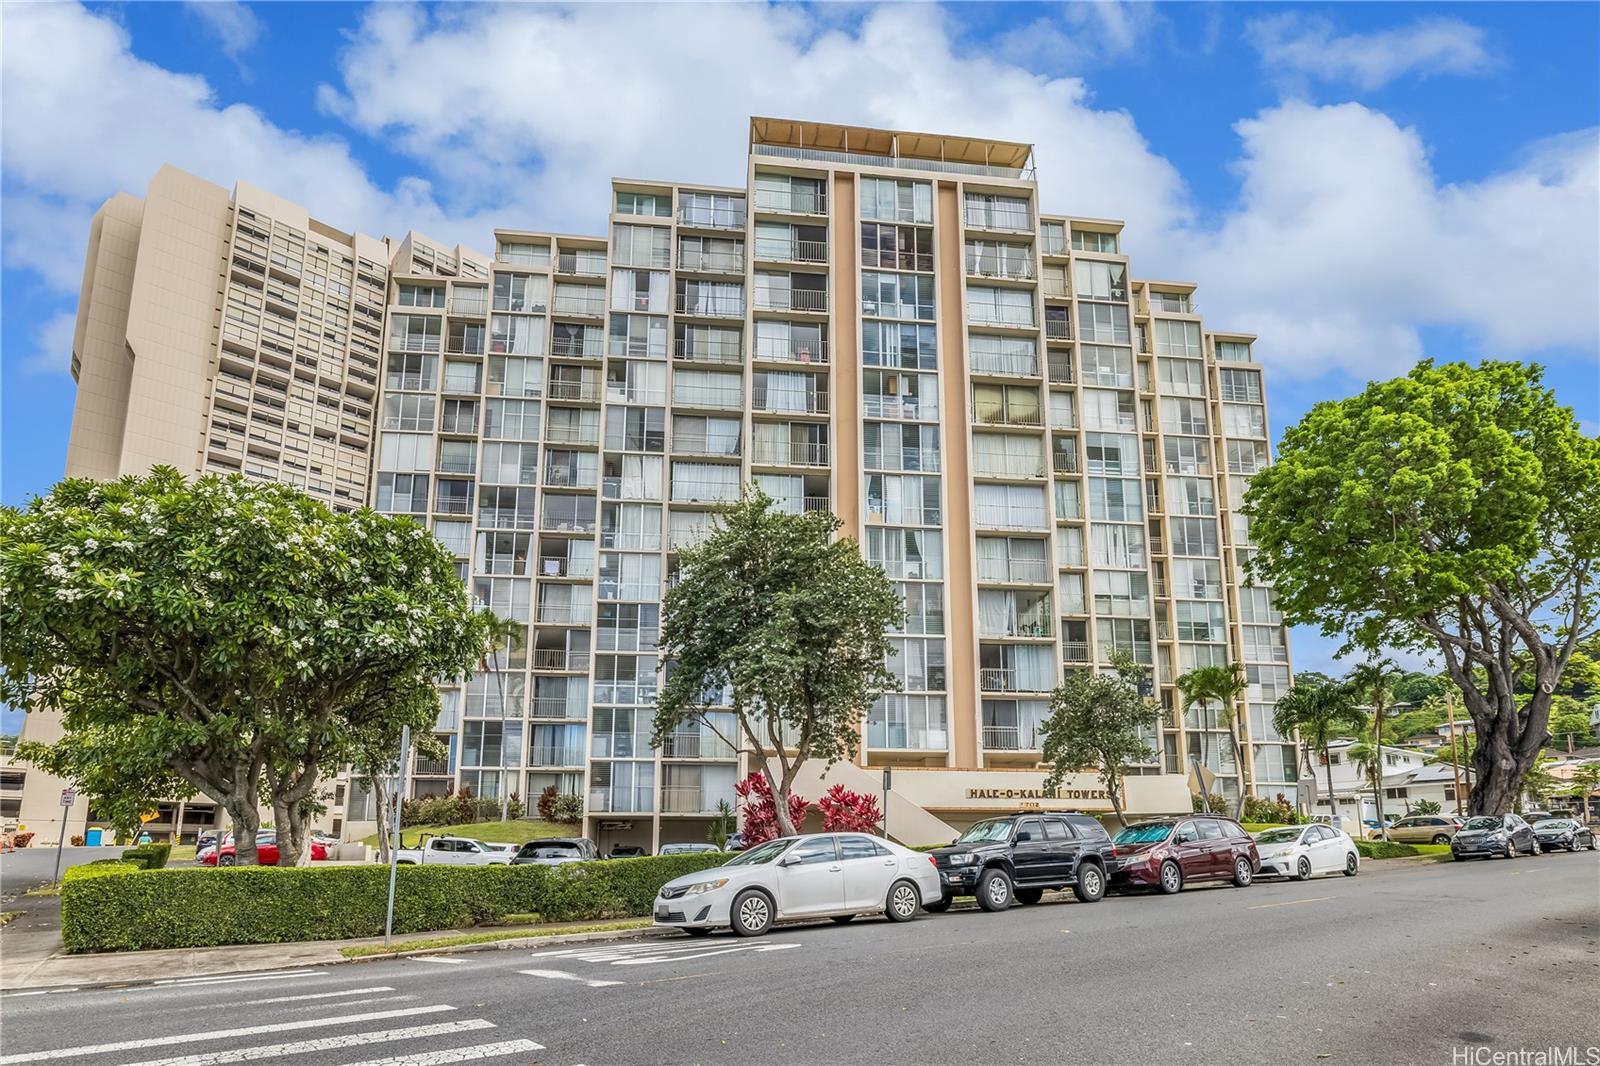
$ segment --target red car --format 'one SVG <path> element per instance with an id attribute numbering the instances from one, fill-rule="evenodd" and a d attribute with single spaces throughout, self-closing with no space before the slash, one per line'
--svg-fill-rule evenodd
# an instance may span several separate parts
<path id="1" fill-rule="evenodd" d="M 278 865 L 279 855 L 275 835 L 271 834 L 259 835 L 256 842 L 258 865 L 273 866 Z M 234 841 L 231 833 L 226 836 L 220 851 L 220 865 L 225 866 L 236 866 L 236 854 Z M 323 861 L 327 859 L 327 850 L 325 845 L 316 841 L 310 841 L 309 846 L 311 861 Z M 219 863 L 218 853 L 214 848 L 198 856 L 198 861 L 204 865 L 213 866 Z"/>
<path id="2" fill-rule="evenodd" d="M 1121 886 L 1153 886 L 1168 894 L 1179 892 L 1186 883 L 1225 879 L 1240 887 L 1249 886 L 1260 866 L 1255 839 L 1230 818 L 1203 815 L 1183 819 L 1172 818 L 1148 821 L 1125 827 L 1114 840 L 1118 866 L 1111 883 Z"/>

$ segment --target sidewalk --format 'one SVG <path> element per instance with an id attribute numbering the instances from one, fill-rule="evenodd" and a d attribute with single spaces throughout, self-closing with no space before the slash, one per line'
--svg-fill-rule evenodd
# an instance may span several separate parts
<path id="1" fill-rule="evenodd" d="M 357 939 L 70 955 L 62 953 L 58 927 L 48 938 L 14 940 L 11 928 L 23 919 L 16 919 L 0 932 L 0 991 L 129 983 L 333 964 L 392 957 L 383 953 L 350 960 L 340 949 L 383 945 L 382 937 Z M 396 953 L 407 953 L 407 946 L 459 935 L 479 936 L 503 931 L 507 939 L 443 948 L 417 949 L 417 953 L 495 950 L 529 941 L 540 945 L 666 935 L 650 928 L 588 932 L 597 922 L 574 922 L 532 926 L 479 927 L 395 936 L 391 942 Z M 540 936 L 526 936 L 532 928 L 540 931 Z"/>

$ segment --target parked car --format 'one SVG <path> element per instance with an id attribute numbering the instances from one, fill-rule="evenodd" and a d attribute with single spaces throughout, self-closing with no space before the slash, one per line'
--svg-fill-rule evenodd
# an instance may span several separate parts
<path id="1" fill-rule="evenodd" d="M 684 842 L 663 844 L 658 851 L 658 855 L 662 856 L 686 854 L 715 853 L 719 851 L 715 844 L 709 843 Z"/>
<path id="2" fill-rule="evenodd" d="M 1305 881 L 1314 875 L 1341 872 L 1346 876 L 1355 876 L 1359 870 L 1360 856 L 1353 839 L 1325 824 L 1311 824 L 1302 826 L 1287 826 L 1263 830 L 1255 835 L 1259 864 L 1258 876 L 1280 876 Z"/>
<path id="3" fill-rule="evenodd" d="M 636 845 L 615 845 L 607 857 L 612 859 L 640 857 L 648 856 L 649 852 L 645 847 Z"/>
<path id="4" fill-rule="evenodd" d="M 420 865 L 424 864 L 464 866 L 509 865 L 513 857 L 510 853 L 493 849 L 479 841 L 460 837 L 441 836 L 437 837 L 425 837 L 416 847 L 401 847 L 396 853 L 395 863 L 402 865 Z"/>
<path id="5" fill-rule="evenodd" d="M 1114 885 L 1136 887 L 1153 886 L 1168 894 L 1179 892 L 1186 883 L 1210 880 L 1229 880 L 1239 888 L 1250 884 L 1260 866 L 1256 841 L 1231 819 L 1213 816 L 1197 816 L 1189 818 L 1168 818 L 1137 823 L 1122 830 L 1114 840 L 1118 864 L 1113 876 Z"/>
<path id="6" fill-rule="evenodd" d="M 1468 857 L 1501 855 L 1509 859 L 1521 852 L 1536 856 L 1542 849 L 1532 828 L 1519 815 L 1509 813 L 1504 815 L 1476 816 L 1468 819 L 1451 841 L 1452 858 L 1459 861 Z"/>
<path id="7" fill-rule="evenodd" d="M 726 850 L 731 851 L 742 851 L 745 847 L 743 833 L 737 831 L 728 837 L 726 844 Z"/>
<path id="8" fill-rule="evenodd" d="M 1550 811 L 1539 809 L 1521 812 L 1521 817 L 1532 826 L 1537 825 L 1538 822 L 1551 819 L 1556 816 Z"/>
<path id="9" fill-rule="evenodd" d="M 523 864 L 558 865 L 566 863 L 596 860 L 600 858 L 597 846 L 587 838 L 549 838 L 526 842 L 511 860 L 512 865 Z"/>
<path id="10" fill-rule="evenodd" d="M 930 856 L 872 836 L 853 834 L 817 834 L 780 838 L 753 847 L 721 866 L 676 878 L 661 887 L 653 907 L 654 924 L 701 936 L 719 928 L 730 928 L 740 936 L 757 936 L 767 931 L 774 923 L 796 919 L 827 917 L 844 924 L 859 914 L 883 912 L 893 923 L 913 920 L 921 906 L 940 897 L 940 876 Z"/>
<path id="11" fill-rule="evenodd" d="M 229 867 L 237 865 L 237 858 L 233 834 L 228 833 L 219 852 L 215 850 L 208 852 L 205 858 L 198 860 L 204 865 Z M 263 866 L 277 866 L 279 861 L 279 852 L 275 833 L 258 834 L 256 841 L 257 863 Z M 308 843 L 311 861 L 323 861 L 327 859 L 327 849 L 321 844 L 313 840 Z"/>
<path id="12" fill-rule="evenodd" d="M 1570 818 L 1549 818 L 1531 824 L 1540 847 L 1544 850 L 1559 848 L 1569 851 L 1587 850 L 1597 850 L 1596 835 L 1592 829 Z"/>
<path id="13" fill-rule="evenodd" d="M 925 905 L 930 911 L 946 910 L 955 896 L 974 895 L 981 909 L 1001 912 L 1019 900 L 1027 905 L 1039 902 L 1045 890 L 1071 887 L 1079 901 L 1095 902 L 1103 898 L 1116 858 L 1110 837 L 1097 820 L 1082 814 L 1024 813 L 981 821 L 968 828 L 952 845 L 932 851 L 942 884 L 940 898 Z"/>
<path id="14" fill-rule="evenodd" d="M 1387 836 L 1391 842 L 1445 844 L 1450 842 L 1462 825 L 1461 819 L 1443 815 L 1427 815 L 1402 818 L 1389 828 Z M 1384 835 L 1379 832 L 1367 832 L 1368 839 L 1381 839 Z"/>

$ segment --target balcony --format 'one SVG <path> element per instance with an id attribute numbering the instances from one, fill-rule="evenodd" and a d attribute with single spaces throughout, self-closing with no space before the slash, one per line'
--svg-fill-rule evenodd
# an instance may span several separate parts
<path id="1" fill-rule="evenodd" d="M 852 165 L 998 177 L 1014 179 L 1031 177 L 1034 171 L 1031 163 L 1023 168 L 1010 168 L 980 164 L 905 157 L 887 156 L 865 153 L 758 143 L 751 145 L 750 151 L 754 155 L 809 161 L 834 162 Z"/>
<path id="2" fill-rule="evenodd" d="M 680 249 L 678 267 L 679 271 L 726 274 L 742 274 L 745 266 L 745 256 L 740 252 L 704 251 L 688 249 Z"/>
<path id="3" fill-rule="evenodd" d="M 810 466 L 825 467 L 829 465 L 829 446 L 824 443 L 794 443 L 756 440 L 753 459 L 756 464 L 788 466 Z"/>
<path id="4" fill-rule="evenodd" d="M 557 258 L 556 272 L 563 274 L 594 277 L 601 277 L 605 275 L 607 262 L 605 254 L 601 253 L 560 253 Z"/>
<path id="5" fill-rule="evenodd" d="M 742 384 L 730 383 L 725 385 L 711 384 L 675 384 L 673 391 L 673 403 L 679 405 L 723 409 L 741 409 L 743 405 L 743 393 Z"/>
<path id="6" fill-rule="evenodd" d="M 1039 373 L 1037 356 L 1031 353 L 1013 353 L 972 351 L 970 358 L 970 369 L 973 374 L 1036 377 Z"/>
<path id="7" fill-rule="evenodd" d="M 1064 640 L 1061 643 L 1063 661 L 1067 663 L 1090 663 L 1090 650 L 1088 641 Z"/>
<path id="8" fill-rule="evenodd" d="M 568 625 L 588 625 L 590 620 L 590 604 L 577 604 L 542 603 L 538 607 L 536 620 L 541 623 Z"/>
<path id="9" fill-rule="evenodd" d="M 1040 741 L 1035 727 L 1003 726 L 986 726 L 982 730 L 984 748 L 988 750 L 1005 751 L 1034 751 L 1040 749 Z"/>
<path id="10" fill-rule="evenodd" d="M 798 343 L 758 338 L 756 343 L 755 358 L 761 360 L 805 364 L 825 364 L 829 363 L 826 339 L 821 339 L 815 344 Z"/>
<path id="11" fill-rule="evenodd" d="M 795 190 L 783 191 L 758 189 L 755 194 L 755 206 L 757 210 L 797 214 L 820 215 L 828 213 L 825 186 L 810 190 Z M 766 146 L 757 146 L 757 154 L 769 154 L 760 151 Z"/>
<path id="12" fill-rule="evenodd" d="M 1068 357 L 1051 357 L 1048 361 L 1048 375 L 1051 383 L 1070 384 L 1074 382 L 1075 375 L 1072 360 Z"/>
<path id="13" fill-rule="evenodd" d="M 757 238 L 755 246 L 757 259 L 763 260 L 820 263 L 827 262 L 827 241 L 795 239 L 785 241 L 781 240 Z"/>
<path id="14" fill-rule="evenodd" d="M 985 305 L 968 305 L 968 320 L 972 325 L 1032 329 L 1036 323 L 1033 306 L 1019 307 Z"/>
<path id="15" fill-rule="evenodd" d="M 1079 470 L 1077 455 L 1075 451 L 1070 452 L 1052 451 L 1052 468 L 1055 473 L 1066 474 L 1077 474 Z"/>
<path id="16" fill-rule="evenodd" d="M 990 692 L 1018 692 L 1016 670 L 1009 668 L 986 668 L 980 668 L 980 686 L 983 691 Z"/>
<path id="17" fill-rule="evenodd" d="M 586 765 L 586 750 L 582 747 L 560 747 L 534 746 L 529 753 L 529 765 L 535 767 L 582 767 Z"/>
<path id="18" fill-rule="evenodd" d="M 694 786 L 663 786 L 662 791 L 662 813 L 693 814 L 714 812 L 719 802 L 725 802 L 732 808 L 735 794 L 730 790 L 725 791 Z"/>
<path id="19" fill-rule="evenodd" d="M 606 303 L 603 292 L 593 296 L 583 296 L 563 295 L 558 293 L 553 302 L 553 313 L 559 315 L 571 315 L 599 317 L 605 315 Z"/>
<path id="20" fill-rule="evenodd" d="M 798 393 L 779 393 L 775 390 L 763 393 L 758 390 L 752 401 L 752 409 L 754 413 L 785 415 L 792 414 L 826 414 L 829 410 L 829 396 L 825 390 L 809 391 Z"/>
<path id="21" fill-rule="evenodd" d="M 1011 426 L 1029 428 L 1043 426 L 1043 412 L 1041 408 L 1005 409 L 991 409 L 981 410 L 974 409 L 972 415 L 973 423 L 986 426 Z"/>
<path id="22" fill-rule="evenodd" d="M 756 288 L 754 305 L 757 310 L 798 311 L 803 312 L 827 312 L 827 291 L 822 289 L 768 289 Z"/>
<path id="23" fill-rule="evenodd" d="M 696 205 L 681 207 L 678 213 L 678 221 L 680 225 L 702 228 L 740 230 L 745 229 L 745 212 L 742 205 L 738 208 L 719 206 L 707 206 Z"/>
<path id="24" fill-rule="evenodd" d="M 1051 579 L 1046 559 L 1009 559 L 986 564 L 980 560 L 978 579 L 979 583 L 1026 583 L 1037 584 L 1048 583 Z"/>
<path id="25" fill-rule="evenodd" d="M 592 403 L 601 402 L 602 388 L 600 381 L 574 381 L 553 379 L 547 383 L 548 399 L 556 401 L 570 401 Z"/>
<path id="26" fill-rule="evenodd" d="M 533 649 L 533 669 L 537 671 L 558 672 L 587 672 L 590 660 L 590 653 L 586 650 L 548 649 Z"/>
<path id="27" fill-rule="evenodd" d="M 674 350 L 675 359 L 688 362 L 728 365 L 742 365 L 743 361 L 742 351 L 736 346 L 695 346 L 681 338 L 675 341 Z"/>
<path id="28" fill-rule="evenodd" d="M 701 317 L 726 318 L 742 318 L 744 314 L 744 302 L 742 297 L 716 297 L 708 296 L 690 297 L 680 294 L 676 299 L 676 312 L 680 314 Z"/>
<path id="29" fill-rule="evenodd" d="M 654 798 L 650 787 L 604 787 L 591 789 L 589 796 L 589 810 L 593 813 L 651 813 L 654 809 Z"/>
<path id="30" fill-rule="evenodd" d="M 735 756 L 734 748 L 727 741 L 708 730 L 700 731 L 674 732 L 664 737 L 661 752 L 664 758 L 732 760 Z"/>

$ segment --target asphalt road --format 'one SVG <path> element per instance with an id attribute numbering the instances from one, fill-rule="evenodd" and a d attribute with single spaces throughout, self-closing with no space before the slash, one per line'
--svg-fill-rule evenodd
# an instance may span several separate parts
<path id="1" fill-rule="evenodd" d="M 49 846 L 24 848 L 0 855 L 0 894 L 10 895 L 53 880 L 57 857 L 57 847 Z M 100 847 L 74 847 L 69 845 L 61 848 L 61 868 L 63 872 L 68 868 L 101 859 L 118 857 L 127 848 L 114 846 Z"/>
<path id="2" fill-rule="evenodd" d="M 898 926 L 877 920 L 782 929 L 764 938 L 655 939 L 499 950 L 112 989 L 13 993 L 1 998 L 0 1066 L 42 1061 L 199 1066 L 263 1059 L 299 1066 L 413 1066 L 482 1061 L 494 1066 L 633 1063 L 1268 1063 L 1453 1063 L 1452 1048 L 1484 1044 L 1496 1049 L 1600 1044 L 1600 855 L 1585 853 L 1456 864 L 1373 862 L 1357 878 L 1188 890 L 1175 897 L 1114 897 L 1090 906 L 1062 899 L 997 915 L 957 911 Z"/>

